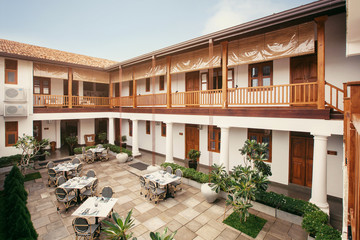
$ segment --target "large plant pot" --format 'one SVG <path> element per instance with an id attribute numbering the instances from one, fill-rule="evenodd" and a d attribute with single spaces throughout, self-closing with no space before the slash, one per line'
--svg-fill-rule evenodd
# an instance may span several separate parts
<path id="1" fill-rule="evenodd" d="M 211 183 L 203 183 L 201 187 L 201 191 L 204 197 L 208 203 L 212 203 L 218 198 L 219 194 L 220 193 L 217 193 L 211 189 L 210 184 Z"/>
<path id="2" fill-rule="evenodd" d="M 196 161 L 192 160 L 188 160 L 188 164 L 189 168 L 191 168 L 197 170 L 198 162 L 195 160 Z"/>
<path id="3" fill-rule="evenodd" d="M 125 153 L 120 153 L 116 155 L 116 159 L 118 160 L 118 163 L 125 163 L 128 159 L 128 155 Z"/>

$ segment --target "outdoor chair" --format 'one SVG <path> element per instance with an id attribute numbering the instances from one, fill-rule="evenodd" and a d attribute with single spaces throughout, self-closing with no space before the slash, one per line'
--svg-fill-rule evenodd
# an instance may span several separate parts
<path id="1" fill-rule="evenodd" d="M 71 195 L 65 188 L 57 187 L 55 190 L 55 192 L 56 198 L 59 204 L 64 204 L 65 208 L 65 211 L 67 211 L 70 206 L 75 204 L 77 202 L 77 198 L 74 192 Z M 59 212 L 59 206 L 58 204 L 57 209 Z"/>
<path id="2" fill-rule="evenodd" d="M 100 232 L 101 228 L 100 229 L 100 224 L 89 224 L 87 219 L 85 218 L 80 217 L 76 217 L 73 221 L 72 223 L 76 238 L 77 240 L 79 236 L 79 239 L 83 238 L 84 239 L 91 239 L 91 240 L 97 237 L 98 236 L 100 236 Z"/>
<path id="3" fill-rule="evenodd" d="M 54 163 L 51 161 L 49 161 L 46 166 L 47 169 L 52 168 L 54 168 Z"/>
<path id="4" fill-rule="evenodd" d="M 86 174 L 86 177 L 90 178 L 88 177 L 94 177 L 95 178 L 96 177 L 96 173 L 93 169 L 89 169 Z"/>
<path id="5" fill-rule="evenodd" d="M 86 146 L 94 146 L 95 144 L 95 134 L 86 134 L 88 135 L 84 135 L 85 142 Z"/>
<path id="6" fill-rule="evenodd" d="M 150 194 L 150 201 L 154 200 L 155 204 L 157 204 L 160 199 L 165 199 L 166 195 L 166 189 L 160 188 L 158 188 L 156 183 L 155 182 L 150 180 L 149 182 Z"/>
<path id="7" fill-rule="evenodd" d="M 149 192 L 150 188 L 149 187 L 149 183 L 147 183 L 144 177 L 140 176 L 139 178 L 140 180 L 140 184 L 141 188 L 140 191 L 140 195 L 144 195 L 145 199 L 146 198 L 149 196 Z"/>
<path id="8" fill-rule="evenodd" d="M 178 169 L 176 169 L 175 174 L 176 176 L 180 177 L 180 180 L 176 181 L 171 183 L 170 185 L 174 192 L 174 195 L 178 190 L 180 191 L 182 190 L 182 186 L 181 179 L 183 175 L 183 174 L 182 170 Z"/>
<path id="9" fill-rule="evenodd" d="M 80 159 L 78 157 L 74 157 L 76 158 L 72 159 L 72 164 L 80 164 Z"/>
<path id="10" fill-rule="evenodd" d="M 97 143 L 96 148 L 103 148 L 103 145 L 102 144 L 98 144 Z"/>
<path id="11" fill-rule="evenodd" d="M 95 160 L 95 156 L 94 152 L 90 151 L 92 150 L 87 150 L 85 153 L 84 159 L 86 163 L 93 163 Z"/>
<path id="12" fill-rule="evenodd" d="M 82 202 L 85 198 L 96 196 L 96 192 L 98 184 L 98 179 L 95 179 L 90 187 L 86 188 L 86 190 L 84 192 L 80 193 L 80 198 Z"/>
<path id="13" fill-rule="evenodd" d="M 102 151 L 102 152 L 99 156 L 101 161 L 108 161 L 109 159 L 109 146 L 106 150 Z"/>
<path id="14" fill-rule="evenodd" d="M 50 187 L 52 183 L 56 186 L 57 179 L 57 175 L 56 171 L 52 168 L 49 168 L 48 171 L 48 186 Z"/>
<path id="15" fill-rule="evenodd" d="M 170 174 L 174 173 L 173 172 L 173 170 L 171 166 L 167 166 L 166 168 L 166 172 Z"/>
<path id="16" fill-rule="evenodd" d="M 81 157 L 84 162 L 85 160 L 85 147 L 82 147 L 82 156 Z"/>
<path id="17" fill-rule="evenodd" d="M 69 173 L 68 174 L 68 179 L 75 177 L 80 177 L 82 171 L 83 165 L 83 163 L 80 163 L 75 170 Z"/>
<path id="18" fill-rule="evenodd" d="M 63 176 L 59 176 L 57 179 L 56 186 L 59 186 L 65 183 L 66 182 L 66 178 Z M 65 188 L 67 192 L 71 192 L 73 189 L 71 188 Z"/>
<path id="19" fill-rule="evenodd" d="M 101 194 L 102 197 L 111 198 L 113 194 L 113 191 L 111 187 L 107 186 L 103 188 Z"/>

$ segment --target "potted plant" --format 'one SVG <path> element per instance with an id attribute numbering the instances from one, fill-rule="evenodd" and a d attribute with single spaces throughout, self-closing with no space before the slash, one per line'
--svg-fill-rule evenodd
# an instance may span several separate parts
<path id="1" fill-rule="evenodd" d="M 134 240 L 137 238 L 132 238 L 133 233 L 129 232 L 131 228 L 135 225 L 134 223 L 134 219 L 131 218 L 132 213 L 131 209 L 128 213 L 127 217 L 124 219 L 121 218 L 118 213 L 114 212 L 112 215 L 114 223 L 107 221 L 104 220 L 103 223 L 108 226 L 106 227 L 102 227 L 102 232 L 105 232 L 107 236 L 107 239 L 111 239 L 128 240 L 132 239 Z"/>
<path id="2" fill-rule="evenodd" d="M 107 141 L 107 133 L 105 132 L 101 132 L 103 133 L 99 133 L 98 138 L 103 145 L 105 142 L 106 139 Z"/>
<path id="3" fill-rule="evenodd" d="M 150 232 L 150 236 L 151 240 L 173 240 L 175 235 L 178 232 L 176 231 L 169 235 L 166 235 L 167 233 L 168 228 L 167 227 L 163 230 L 165 231 L 161 234 L 158 232 Z"/>
<path id="4" fill-rule="evenodd" d="M 229 176 L 225 169 L 226 168 L 222 165 L 213 164 L 212 169 L 213 169 L 209 175 L 209 179 L 210 181 L 211 182 L 202 184 L 201 189 L 201 191 L 207 202 L 210 203 L 214 202 L 218 197 L 220 193 L 221 189 L 222 190 L 228 189 L 229 181 Z"/>
<path id="5" fill-rule="evenodd" d="M 127 143 L 127 139 L 126 135 L 123 135 L 121 138 L 121 144 L 122 142 L 121 147 L 126 149 L 127 145 L 126 141 Z"/>
<path id="6" fill-rule="evenodd" d="M 79 144 L 78 143 L 78 140 L 76 136 L 69 136 L 65 138 L 65 140 L 69 147 L 69 155 L 74 155 L 74 149 L 75 145 Z"/>
<path id="7" fill-rule="evenodd" d="M 188 162 L 189 168 L 192 168 L 196 170 L 197 168 L 199 158 L 201 154 L 201 152 L 197 150 L 193 149 L 191 149 L 188 153 L 188 159 L 189 157 Z"/>

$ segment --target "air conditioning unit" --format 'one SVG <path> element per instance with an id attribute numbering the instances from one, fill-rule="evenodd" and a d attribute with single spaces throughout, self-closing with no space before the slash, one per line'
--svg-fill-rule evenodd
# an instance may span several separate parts
<path id="1" fill-rule="evenodd" d="M 27 102 L 27 98 L 26 89 L 19 87 L 5 87 L 5 95 L 4 93 L 5 98 L 4 101 L 9 102 Z"/>
<path id="2" fill-rule="evenodd" d="M 7 117 L 18 117 L 27 116 L 27 104 L 4 104 L 4 116 Z"/>

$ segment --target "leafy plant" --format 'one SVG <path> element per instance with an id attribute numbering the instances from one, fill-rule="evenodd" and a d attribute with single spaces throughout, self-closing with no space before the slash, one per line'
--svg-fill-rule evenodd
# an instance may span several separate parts
<path id="1" fill-rule="evenodd" d="M 127 136 L 125 135 L 124 134 L 121 138 L 122 143 L 123 142 L 126 142 L 127 140 Z"/>
<path id="2" fill-rule="evenodd" d="M 118 240 L 127 240 L 132 238 L 133 233 L 128 233 L 130 229 L 131 228 L 135 225 L 133 219 L 131 219 L 132 211 L 133 210 L 129 210 L 127 217 L 124 220 L 120 217 L 118 213 L 114 212 L 112 215 L 114 222 L 114 223 L 105 220 L 102 222 L 109 226 L 105 227 L 101 230 L 106 233 L 107 237 L 107 239 Z M 136 240 L 136 237 L 131 239 Z"/>
<path id="3" fill-rule="evenodd" d="M 21 160 L 21 156 L 23 155 L 19 154 L 15 154 L 17 155 L 5 156 L 0 158 L 0 167 L 10 166 L 16 164 L 18 164 Z"/>
<path id="4" fill-rule="evenodd" d="M 197 150 L 193 149 L 191 149 L 188 153 L 189 160 L 190 159 L 194 161 L 197 161 L 200 157 L 201 156 L 201 152 Z"/>
<path id="5" fill-rule="evenodd" d="M 316 210 L 318 211 L 314 211 L 306 213 L 303 219 L 302 224 L 302 228 L 304 228 L 311 236 L 315 236 L 318 231 L 323 224 L 327 224 L 328 220 L 328 215 L 322 211 L 320 210 Z"/>
<path id="6" fill-rule="evenodd" d="M 100 143 L 104 143 L 107 138 L 107 133 L 106 132 L 102 132 L 98 134 L 98 139 L 102 142 Z"/>
<path id="7" fill-rule="evenodd" d="M 221 191 L 219 190 L 227 191 L 228 188 L 230 183 L 229 175 L 226 171 L 224 166 L 221 164 L 222 165 L 213 164 L 212 169 L 212 170 L 209 175 L 210 177 L 210 182 L 211 182 L 210 186 L 214 192 L 218 193 Z"/>
<path id="8" fill-rule="evenodd" d="M 153 232 L 150 233 L 150 236 L 152 240 L 173 240 L 175 235 L 178 232 L 176 231 L 169 235 L 166 235 L 167 233 L 168 228 L 166 227 L 164 230 L 163 234 L 161 234 L 158 232 L 155 233 Z"/>
<path id="9" fill-rule="evenodd" d="M 316 235 L 316 239 L 319 240 L 340 240 L 341 238 L 341 233 L 337 230 L 328 225 L 323 224 L 319 229 L 318 233 Z"/>

